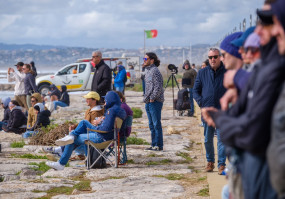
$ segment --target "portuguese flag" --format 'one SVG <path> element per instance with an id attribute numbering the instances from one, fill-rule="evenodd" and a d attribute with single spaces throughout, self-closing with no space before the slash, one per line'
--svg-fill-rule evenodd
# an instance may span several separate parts
<path id="1" fill-rule="evenodd" d="M 153 29 L 155 30 L 145 30 L 147 37 L 148 38 L 153 38 L 157 37 L 157 32 L 158 34 L 157 30 Z"/>

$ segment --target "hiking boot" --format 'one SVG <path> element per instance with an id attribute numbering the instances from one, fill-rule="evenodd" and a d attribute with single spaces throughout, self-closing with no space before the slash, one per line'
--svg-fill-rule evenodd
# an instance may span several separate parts
<path id="1" fill-rule="evenodd" d="M 215 166 L 214 167 L 214 162 L 208 162 L 207 167 L 205 169 L 206 172 L 212 172 L 214 170 Z"/>
<path id="2" fill-rule="evenodd" d="M 65 166 L 60 164 L 59 162 L 46 162 L 46 165 L 56 170 L 63 170 Z"/>
<path id="3" fill-rule="evenodd" d="M 59 146 L 64 146 L 70 144 L 72 144 L 74 141 L 74 136 L 72 135 L 68 135 L 64 137 L 55 141 L 55 144 Z"/>
<path id="4" fill-rule="evenodd" d="M 151 147 L 145 148 L 144 151 L 152 151 L 154 147 L 152 145 Z"/>
<path id="5" fill-rule="evenodd" d="M 223 165 L 221 165 L 218 169 L 218 174 L 221 175 L 222 175 L 223 171 L 225 170 L 225 166 Z"/>

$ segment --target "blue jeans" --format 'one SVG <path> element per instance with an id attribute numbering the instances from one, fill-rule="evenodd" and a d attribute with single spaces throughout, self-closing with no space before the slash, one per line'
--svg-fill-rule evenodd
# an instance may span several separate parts
<path id="1" fill-rule="evenodd" d="M 213 142 L 214 136 L 215 128 L 212 127 L 207 125 L 207 123 L 203 122 L 204 128 L 204 134 L 205 138 L 204 142 L 206 151 L 206 158 L 208 162 L 215 162 L 214 146 Z M 225 148 L 220 138 L 220 133 L 219 129 L 216 129 L 217 135 L 218 159 L 218 167 L 222 166 L 220 165 L 225 165 L 226 160 L 225 149 Z"/>
<path id="2" fill-rule="evenodd" d="M 149 126 L 151 133 L 151 138 L 152 142 L 151 144 L 154 148 L 154 146 L 158 146 L 161 149 L 163 149 L 163 135 L 161 121 L 161 112 L 163 104 L 164 103 L 160 102 L 155 101 L 155 102 L 145 104 L 145 107 L 147 114 L 149 122 Z"/>
<path id="3" fill-rule="evenodd" d="M 87 141 L 87 134 L 80 134 L 79 136 L 75 136 L 74 143 L 70 144 L 65 146 L 63 153 L 59 161 L 59 162 L 61 165 L 65 165 L 69 162 L 68 161 L 72 154 L 73 150 L 82 145 L 84 146 L 85 154 L 86 156 L 87 154 L 87 147 L 84 142 L 86 139 Z M 105 141 L 98 133 L 94 132 L 93 132 L 89 134 L 89 140 L 90 140 L 95 143 L 100 143 Z"/>
<path id="4" fill-rule="evenodd" d="M 193 92 L 193 88 L 187 88 L 187 90 L 188 90 L 190 95 L 189 98 L 190 105 L 190 109 L 189 113 L 193 115 L 194 113 L 194 107 Z"/>
<path id="5" fill-rule="evenodd" d="M 115 87 L 115 90 L 120 92 L 123 93 L 124 91 L 124 87 Z"/>
<path id="6" fill-rule="evenodd" d="M 2 129 L 2 125 L 6 125 L 8 124 L 4 122 L 0 122 L 0 132 Z"/>
<path id="7" fill-rule="evenodd" d="M 59 101 L 55 101 L 53 102 L 54 104 L 54 110 L 56 110 L 57 106 L 63 107 L 67 107 L 68 105 L 63 102 Z"/>
<path id="8" fill-rule="evenodd" d="M 27 138 L 31 137 L 39 132 L 37 131 L 27 131 L 23 134 L 22 135 L 23 138 Z"/>

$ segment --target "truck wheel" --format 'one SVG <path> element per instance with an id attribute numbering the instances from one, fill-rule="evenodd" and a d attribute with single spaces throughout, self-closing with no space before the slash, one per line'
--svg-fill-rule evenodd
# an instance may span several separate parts
<path id="1" fill-rule="evenodd" d="M 44 84 L 39 87 L 39 91 L 42 95 L 43 94 L 47 95 L 50 90 L 50 85 L 46 84 Z"/>

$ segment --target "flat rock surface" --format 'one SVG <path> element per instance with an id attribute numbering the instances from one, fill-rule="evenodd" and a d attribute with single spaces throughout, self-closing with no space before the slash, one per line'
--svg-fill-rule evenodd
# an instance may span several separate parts
<path id="1" fill-rule="evenodd" d="M 199 194 L 200 190 L 208 189 L 206 173 L 204 173 L 203 169 L 205 165 L 203 151 L 203 137 L 200 132 L 199 121 L 200 114 L 194 117 L 178 116 L 176 110 L 173 115 L 172 102 L 172 91 L 167 89 L 165 93 L 165 100 L 162 112 L 162 121 L 164 145 L 164 150 L 157 152 L 143 150 L 150 145 L 127 145 L 127 153 L 129 162 L 116 168 L 109 167 L 102 169 L 95 169 L 87 170 L 82 161 L 70 161 L 68 167 L 61 171 L 57 171 L 50 169 L 41 175 L 32 171 L 37 170 L 38 166 L 29 163 L 38 164 L 47 160 L 43 159 L 15 158 L 15 154 L 20 155 L 28 154 L 35 155 L 45 155 L 41 150 L 43 146 L 36 146 L 28 145 L 29 139 L 24 140 L 26 144 L 23 148 L 11 148 L 10 144 L 14 142 L 18 142 L 22 140 L 21 136 L 11 133 L 0 132 L 0 142 L 2 146 L 2 153 L 0 153 L 0 198 L 39 198 L 47 195 L 47 192 L 55 187 L 74 187 L 73 193 L 55 193 L 50 198 L 128 198 L 208 198 L 208 195 Z M 145 104 L 142 101 L 142 92 L 126 91 L 126 99 L 129 106 L 139 108 L 143 111 L 142 118 L 135 118 L 133 121 L 132 132 L 131 136 L 144 139 L 147 143 L 151 143 L 150 133 L 147 116 L 144 108 Z M 51 120 L 55 123 L 61 124 L 67 120 L 76 120 L 79 122 L 84 117 L 84 113 L 87 108 L 86 103 L 82 95 L 78 95 L 73 94 L 71 98 L 71 106 L 66 108 L 61 108 L 52 113 Z M 91 181 L 89 189 L 77 190 L 75 185 L 84 181 Z M 1 114 L 4 109 L 0 109 Z M 175 97 L 177 92 L 175 88 Z"/>

